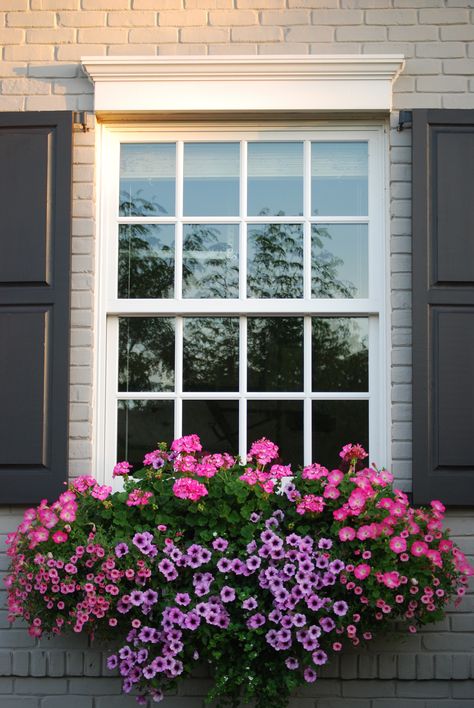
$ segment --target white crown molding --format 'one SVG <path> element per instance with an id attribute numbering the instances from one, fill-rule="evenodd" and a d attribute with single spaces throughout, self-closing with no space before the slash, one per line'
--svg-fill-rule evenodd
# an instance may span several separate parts
<path id="1" fill-rule="evenodd" d="M 192 111 L 325 110 L 380 110 L 387 111 L 391 110 L 392 84 L 404 68 L 403 54 L 384 55 L 236 56 L 232 57 L 196 56 L 177 57 L 173 56 L 147 57 L 112 56 L 108 57 L 83 57 L 82 62 L 83 68 L 95 85 L 95 111 L 133 111 Z"/>

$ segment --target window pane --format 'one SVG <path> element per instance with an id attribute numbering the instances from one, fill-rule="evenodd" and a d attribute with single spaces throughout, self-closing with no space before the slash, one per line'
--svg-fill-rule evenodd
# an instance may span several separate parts
<path id="1" fill-rule="evenodd" d="M 247 449 L 256 440 L 265 437 L 278 444 L 281 458 L 285 464 L 291 463 L 294 469 L 303 464 L 303 401 L 248 401 L 247 416 Z"/>
<path id="2" fill-rule="evenodd" d="M 303 317 L 267 317 L 257 318 L 249 317 L 248 322 L 248 390 L 261 392 L 292 391 L 303 391 Z"/>
<path id="3" fill-rule="evenodd" d="M 248 225 L 248 280 L 247 291 L 248 297 L 259 298 L 298 298 L 303 296 L 303 226 L 299 224 L 264 224 L 260 225 Z"/>
<path id="4" fill-rule="evenodd" d="M 127 318 L 119 318 L 119 391 L 174 391 L 174 383 L 175 322 L 173 318 L 143 317 L 131 317 Z"/>
<path id="5" fill-rule="evenodd" d="M 368 228 L 366 224 L 318 224 L 312 226 L 312 296 L 319 298 L 368 298 Z"/>
<path id="6" fill-rule="evenodd" d="M 198 317 L 184 319 L 183 368 L 183 391 L 238 391 L 239 381 L 239 319 L 235 317 Z"/>
<path id="7" fill-rule="evenodd" d="M 119 214 L 123 216 L 158 216 L 175 214 L 175 184 L 176 162 L 176 148 L 174 143 L 162 144 L 141 143 L 139 144 L 122 144 L 120 150 L 120 181 Z"/>
<path id="8" fill-rule="evenodd" d="M 220 400 L 195 401 L 185 400 L 183 404 L 183 435 L 195 433 L 199 435 L 204 451 L 209 453 L 220 452 L 228 452 L 233 455 L 238 455 L 239 402 L 232 400 Z"/>
<path id="9" fill-rule="evenodd" d="M 184 226 L 183 281 L 183 297 L 192 298 L 239 298 L 239 226 L 235 224 L 189 224 Z"/>
<path id="10" fill-rule="evenodd" d="M 339 453 L 343 446 L 348 443 L 360 443 L 368 452 L 368 401 L 337 401 L 313 401 L 312 436 L 313 453 L 312 459 L 326 466 L 330 469 L 341 464 Z"/>
<path id="11" fill-rule="evenodd" d="M 142 224 L 120 224 L 119 229 L 119 253 L 118 298 L 170 298 L 174 296 L 174 257 L 175 253 L 174 226 L 170 225 Z"/>
<path id="12" fill-rule="evenodd" d="M 368 144 L 364 142 L 313 142 L 312 147 L 312 204 L 311 211 L 313 215 L 351 215 L 355 216 L 368 214 Z"/>
<path id="13" fill-rule="evenodd" d="M 248 214 L 253 216 L 264 215 L 303 215 L 303 143 L 291 142 L 250 142 L 248 146 Z"/>
<path id="14" fill-rule="evenodd" d="M 184 216 L 237 216 L 239 212 L 240 143 L 187 143 L 184 147 Z"/>
<path id="15" fill-rule="evenodd" d="M 117 461 L 127 460 L 133 465 L 135 470 L 142 468 L 144 455 L 154 449 L 160 441 L 170 443 L 174 437 L 174 405 L 173 401 L 162 400 L 158 401 L 128 400 L 118 402 Z"/>
<path id="16" fill-rule="evenodd" d="M 313 391 L 344 391 L 348 392 L 363 391 L 368 391 L 368 318 L 330 317 L 313 317 L 312 322 L 312 363 Z"/>

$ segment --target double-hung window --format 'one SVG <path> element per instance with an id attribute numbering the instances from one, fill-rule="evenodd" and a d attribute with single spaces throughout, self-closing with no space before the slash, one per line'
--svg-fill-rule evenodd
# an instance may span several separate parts
<path id="1" fill-rule="evenodd" d="M 341 444 L 361 441 L 375 460 L 385 458 L 385 282 L 384 133 L 382 124 L 320 124 L 305 122 L 282 124 L 223 123 L 172 124 L 106 127 L 102 141 L 98 369 L 98 460 L 105 460 L 107 476 L 118 458 L 140 466 L 144 454 L 161 441 L 196 431 L 206 450 L 245 455 L 251 441 L 266 436 L 279 444 L 283 460 L 300 466 L 314 460 L 334 466 Z"/>

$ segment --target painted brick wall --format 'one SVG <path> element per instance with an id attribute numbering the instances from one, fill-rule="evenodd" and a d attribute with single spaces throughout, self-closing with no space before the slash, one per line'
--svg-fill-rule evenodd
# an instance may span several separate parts
<path id="1" fill-rule="evenodd" d="M 470 0 L 0 0 L 0 111 L 93 109 L 92 86 L 79 69 L 81 55 L 234 54 L 404 53 L 407 67 L 394 86 L 394 109 L 418 107 L 474 108 L 474 2 Z M 444 623 L 396 644 L 378 643 L 370 651 L 346 654 L 328 668 L 322 680 L 293 701 L 292 708 L 467 708 L 474 706 L 474 595 L 469 595 Z M 90 648 L 81 636 L 52 642 L 32 640 L 21 627 L 9 628 L 4 610 L 0 610 L 0 707 L 5 708 L 123 708 L 136 703 L 119 695 L 119 683 L 105 671 L 101 648 Z M 91 471 L 93 389 L 92 385 L 94 273 L 94 131 L 75 134 L 74 165 L 70 460 L 71 476 Z M 391 116 L 390 146 L 391 241 L 390 252 L 392 322 L 391 343 L 392 445 L 393 470 L 406 489 L 410 488 L 411 472 L 411 275 L 410 130 L 396 133 L 397 113 Z M 182 693 L 163 702 L 164 708 L 200 708 L 207 678 L 198 676 L 184 687 Z M 463 549 L 474 556 L 474 512 L 453 512 L 448 520 Z M 4 535 L 18 523 L 19 511 L 0 508 L 0 571 L 5 571 Z"/>

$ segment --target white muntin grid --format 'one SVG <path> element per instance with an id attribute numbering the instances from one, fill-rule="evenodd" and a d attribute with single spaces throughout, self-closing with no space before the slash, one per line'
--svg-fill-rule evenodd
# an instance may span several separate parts
<path id="1" fill-rule="evenodd" d="M 182 435 L 182 405 L 185 400 L 239 400 L 239 454 L 244 458 L 247 449 L 247 400 L 302 400 L 304 415 L 304 465 L 312 462 L 312 400 L 367 400 L 369 405 L 369 435 L 371 459 L 383 460 L 385 456 L 386 426 L 385 333 L 385 181 L 384 130 L 381 124 L 313 126 L 302 124 L 281 127 L 256 125 L 203 124 L 186 127 L 166 123 L 159 125 L 104 127 L 101 137 L 101 171 L 99 260 L 101 281 L 98 302 L 98 342 L 97 459 L 101 461 L 103 479 L 109 479 L 116 460 L 118 400 L 174 400 L 174 437 Z M 367 392 L 312 392 L 312 316 L 367 316 L 369 324 L 369 385 Z M 311 297 L 311 227 L 318 224 L 368 224 L 369 282 L 368 297 L 363 299 L 319 299 Z M 311 142 L 367 142 L 369 159 L 369 207 L 367 216 L 311 216 Z M 118 299 L 117 292 L 119 224 L 172 224 L 175 228 L 175 254 L 174 299 Z M 175 390 L 171 392 L 118 392 L 119 317 L 170 316 L 175 322 Z M 303 390 L 299 392 L 247 392 L 247 316 L 295 316 L 303 318 Z M 183 319 L 193 316 L 208 317 L 213 316 L 239 317 L 239 390 L 235 392 L 183 392 Z M 183 183 L 184 145 L 188 142 L 240 142 L 240 215 L 233 217 L 212 216 L 188 217 L 183 215 Z M 184 224 L 239 224 L 239 298 L 224 299 L 182 298 L 183 230 Z M 303 224 L 303 297 L 299 299 L 263 299 L 247 298 L 247 226 L 261 223 Z M 120 160 L 120 143 L 176 143 L 176 216 L 118 217 Z M 250 141 L 303 142 L 303 216 L 247 216 L 247 146 Z"/>

